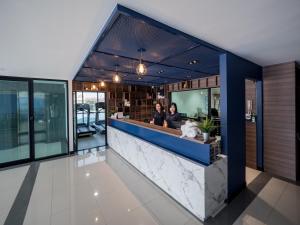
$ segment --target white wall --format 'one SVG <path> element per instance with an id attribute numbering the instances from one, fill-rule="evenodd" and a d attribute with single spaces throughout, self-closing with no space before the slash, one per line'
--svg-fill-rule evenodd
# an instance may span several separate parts
<path id="1" fill-rule="evenodd" d="M 164 0 L 74 0 L 0 0 L 0 74 L 15 76 L 32 76 L 50 78 L 72 79 L 77 71 L 117 3 L 120 3 L 164 23 L 216 45 L 264 66 L 287 61 L 300 60 L 300 0 L 276 0 L 263 0 L 242 1 L 232 0 L 223 1 L 215 0 L 188 0 L 184 1 Z"/>

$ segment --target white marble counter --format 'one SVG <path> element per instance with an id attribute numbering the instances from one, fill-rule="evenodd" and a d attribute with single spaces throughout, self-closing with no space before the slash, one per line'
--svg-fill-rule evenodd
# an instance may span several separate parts
<path id="1" fill-rule="evenodd" d="M 203 221 L 214 214 L 222 207 L 227 196 L 227 157 L 223 156 L 212 164 L 207 166 L 197 163 L 178 155 L 131 135 L 112 127 L 108 125 L 107 130 L 107 135 L 108 145 L 118 153 L 137 169 L 162 189 L 196 216 Z"/>

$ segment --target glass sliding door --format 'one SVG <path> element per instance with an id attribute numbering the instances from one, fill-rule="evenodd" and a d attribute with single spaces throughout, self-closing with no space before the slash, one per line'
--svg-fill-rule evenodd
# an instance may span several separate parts
<path id="1" fill-rule="evenodd" d="M 0 146 L 0 165 L 8 164 L 16 161 L 28 159 L 30 158 L 30 154 L 29 115 L 29 85 L 28 81 L 24 80 L 8 80 L 0 78 Z"/>
<path id="2" fill-rule="evenodd" d="M 105 93 L 103 92 L 89 91 L 75 92 L 74 96 L 76 99 L 76 116 L 77 150 L 84 150 L 104 146 L 106 145 L 106 108 Z M 84 104 L 88 110 L 82 110 L 80 105 Z M 90 132 L 82 132 L 86 130 Z"/>
<path id="3" fill-rule="evenodd" d="M 33 96 L 34 118 L 34 147 L 35 159 L 37 159 L 57 155 L 64 154 L 68 152 L 68 116 L 67 103 L 68 105 L 67 96 L 67 82 L 63 81 L 37 80 L 33 80 Z"/>

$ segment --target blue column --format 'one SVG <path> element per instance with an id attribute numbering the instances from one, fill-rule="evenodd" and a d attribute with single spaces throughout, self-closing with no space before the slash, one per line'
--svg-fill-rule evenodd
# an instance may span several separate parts
<path id="1" fill-rule="evenodd" d="M 220 54 L 220 66 L 221 88 L 221 126 L 223 153 L 228 156 L 228 198 L 230 199 L 241 190 L 245 185 L 245 117 L 245 78 L 252 79 L 261 80 L 262 76 L 262 68 L 255 64 L 241 58 L 230 53 Z"/>

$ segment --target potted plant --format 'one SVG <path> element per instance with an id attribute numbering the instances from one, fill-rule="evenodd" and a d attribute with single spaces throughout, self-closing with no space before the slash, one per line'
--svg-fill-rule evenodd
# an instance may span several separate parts
<path id="1" fill-rule="evenodd" d="M 206 118 L 200 125 L 199 123 L 199 128 L 202 132 L 203 134 L 204 142 L 207 142 L 208 141 L 210 132 L 216 129 L 217 127 L 216 125 L 215 127 L 213 120 L 208 118 L 207 116 Z"/>

